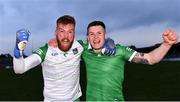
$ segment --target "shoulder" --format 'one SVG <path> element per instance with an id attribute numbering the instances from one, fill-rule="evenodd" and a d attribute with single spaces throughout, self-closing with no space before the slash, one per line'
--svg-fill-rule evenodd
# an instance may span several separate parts
<path id="1" fill-rule="evenodd" d="M 120 51 L 126 49 L 126 47 L 122 45 L 118 44 L 116 44 L 116 49 Z"/>
<path id="2" fill-rule="evenodd" d="M 119 53 L 134 52 L 135 51 L 131 48 L 127 46 L 119 45 L 121 44 L 116 44 L 116 48 Z"/>
<path id="3" fill-rule="evenodd" d="M 41 54 L 46 52 L 48 48 L 48 44 L 46 43 L 45 45 L 41 47 L 37 50 L 33 53 Z"/>
<path id="4" fill-rule="evenodd" d="M 77 40 L 81 46 L 85 49 L 89 48 L 88 47 L 88 41 L 86 40 Z"/>
<path id="5" fill-rule="evenodd" d="M 82 45 L 88 44 L 88 41 L 86 40 L 77 40 L 77 42 L 78 42 Z"/>
<path id="6" fill-rule="evenodd" d="M 48 44 L 46 42 L 46 44 L 38 49 L 34 52 L 32 53 L 39 55 L 41 57 L 42 61 L 43 61 L 47 52 L 48 48 Z"/>

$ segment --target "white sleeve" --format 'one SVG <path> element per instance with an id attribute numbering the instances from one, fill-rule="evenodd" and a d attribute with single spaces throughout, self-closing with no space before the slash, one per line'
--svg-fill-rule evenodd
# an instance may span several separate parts
<path id="1" fill-rule="evenodd" d="M 128 61 L 131 62 L 134 57 L 135 56 L 137 52 L 135 51 L 131 56 Z"/>
<path id="2" fill-rule="evenodd" d="M 42 62 L 41 61 L 40 55 L 39 57 L 37 54 L 33 54 L 29 56 L 26 58 L 22 58 L 24 57 L 18 58 L 18 59 L 14 57 L 13 60 L 13 68 L 15 73 L 17 74 L 21 74 L 38 65 Z"/>

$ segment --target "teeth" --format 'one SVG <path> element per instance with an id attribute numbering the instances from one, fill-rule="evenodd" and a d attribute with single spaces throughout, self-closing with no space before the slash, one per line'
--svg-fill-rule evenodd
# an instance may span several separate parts
<path id="1" fill-rule="evenodd" d="M 100 40 L 94 40 L 93 43 L 100 43 Z"/>
<path id="2" fill-rule="evenodd" d="M 64 39 L 63 42 L 69 42 L 69 40 L 68 39 Z"/>

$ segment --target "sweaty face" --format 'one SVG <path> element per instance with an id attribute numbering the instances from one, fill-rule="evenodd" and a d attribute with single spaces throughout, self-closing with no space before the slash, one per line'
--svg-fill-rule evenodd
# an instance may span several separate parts
<path id="1" fill-rule="evenodd" d="M 98 25 L 99 26 L 91 26 L 88 31 L 88 39 L 90 43 L 92 48 L 97 51 L 100 51 L 102 48 L 104 44 L 105 40 L 105 35 L 106 37 L 105 31 L 103 27 Z"/>
<path id="2" fill-rule="evenodd" d="M 67 51 L 70 49 L 73 43 L 75 30 L 75 25 L 71 24 L 60 24 L 57 26 L 56 33 L 56 37 L 59 49 L 66 52 Z"/>

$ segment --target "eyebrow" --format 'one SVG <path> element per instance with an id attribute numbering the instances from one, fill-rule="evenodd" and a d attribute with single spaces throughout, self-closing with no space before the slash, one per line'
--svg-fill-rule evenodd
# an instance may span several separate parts
<path id="1" fill-rule="evenodd" d="M 60 27 L 56 28 L 59 30 L 60 29 L 61 30 L 65 30 L 62 28 L 58 28 Z M 73 32 L 74 30 L 74 29 L 71 29 L 69 30 L 68 31 L 72 30 Z"/>

